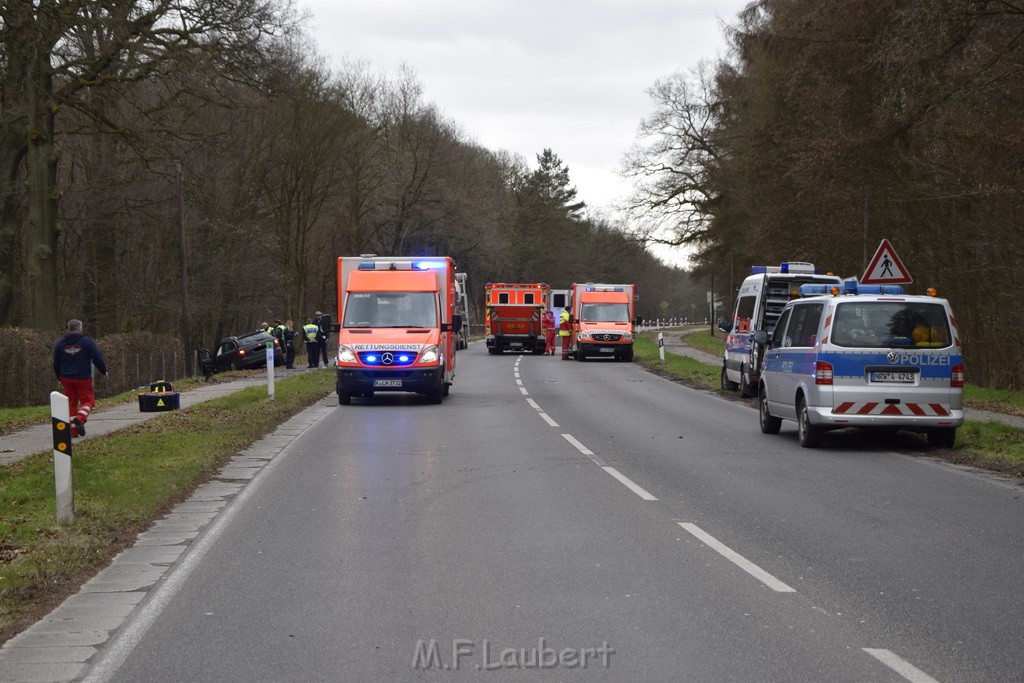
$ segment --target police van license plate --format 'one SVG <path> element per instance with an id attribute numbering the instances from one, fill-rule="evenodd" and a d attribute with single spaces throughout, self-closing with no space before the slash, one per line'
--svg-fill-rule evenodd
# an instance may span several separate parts
<path id="1" fill-rule="evenodd" d="M 883 372 L 870 372 L 870 382 L 875 383 L 908 383 L 913 384 L 916 380 L 916 373 L 912 372 L 894 372 L 887 371 Z"/>
<path id="2" fill-rule="evenodd" d="M 374 379 L 373 384 L 374 388 L 401 388 L 403 385 L 401 379 Z"/>

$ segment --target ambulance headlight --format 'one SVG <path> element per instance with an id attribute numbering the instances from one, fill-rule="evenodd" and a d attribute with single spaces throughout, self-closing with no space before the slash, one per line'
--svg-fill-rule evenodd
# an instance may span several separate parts
<path id="1" fill-rule="evenodd" d="M 591 335 L 590 333 L 585 331 L 581 331 L 578 335 L 579 340 L 584 341 L 590 341 L 591 339 Z"/>
<path id="2" fill-rule="evenodd" d="M 430 346 L 423 351 L 418 362 L 422 364 L 436 364 L 439 360 L 441 356 L 440 348 L 437 346 Z"/>
<path id="3" fill-rule="evenodd" d="M 625 332 L 622 338 L 624 342 L 625 341 L 632 341 L 633 339 L 633 333 L 631 332 Z"/>
<path id="4" fill-rule="evenodd" d="M 345 346 L 339 346 L 338 361 L 340 363 L 348 363 L 353 364 L 358 362 L 357 356 L 353 350 Z"/>

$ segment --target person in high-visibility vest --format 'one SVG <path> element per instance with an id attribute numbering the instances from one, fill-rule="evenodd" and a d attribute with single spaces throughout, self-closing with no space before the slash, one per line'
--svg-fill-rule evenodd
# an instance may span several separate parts
<path id="1" fill-rule="evenodd" d="M 568 308 L 563 308 L 559 318 L 559 329 L 558 334 L 561 338 L 562 348 L 562 360 L 569 360 L 569 348 L 571 332 L 571 315 Z"/>
<path id="2" fill-rule="evenodd" d="M 318 327 L 311 319 L 307 319 L 307 323 L 303 327 L 303 336 L 305 341 L 309 368 L 317 368 L 319 359 L 319 350 L 317 341 Z"/>

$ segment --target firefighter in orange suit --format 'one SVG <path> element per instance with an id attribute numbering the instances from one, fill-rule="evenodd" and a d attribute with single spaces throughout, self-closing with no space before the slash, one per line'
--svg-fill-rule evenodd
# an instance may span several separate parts
<path id="1" fill-rule="evenodd" d="M 542 316 L 542 329 L 545 335 L 545 353 L 549 355 L 553 355 L 555 348 L 555 335 L 556 337 L 555 321 L 553 313 L 550 309 L 546 309 Z"/>

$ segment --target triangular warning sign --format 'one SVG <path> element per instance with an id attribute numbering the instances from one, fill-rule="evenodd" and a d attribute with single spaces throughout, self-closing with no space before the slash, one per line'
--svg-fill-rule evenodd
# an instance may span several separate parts
<path id="1" fill-rule="evenodd" d="M 859 282 L 863 284 L 908 284 L 914 281 L 908 271 L 895 252 L 891 244 L 887 239 L 883 239 Z"/>
<path id="2" fill-rule="evenodd" d="M 160 398 L 159 400 L 158 398 L 157 405 L 159 407 L 161 407 L 165 405 L 162 398 Z"/>

